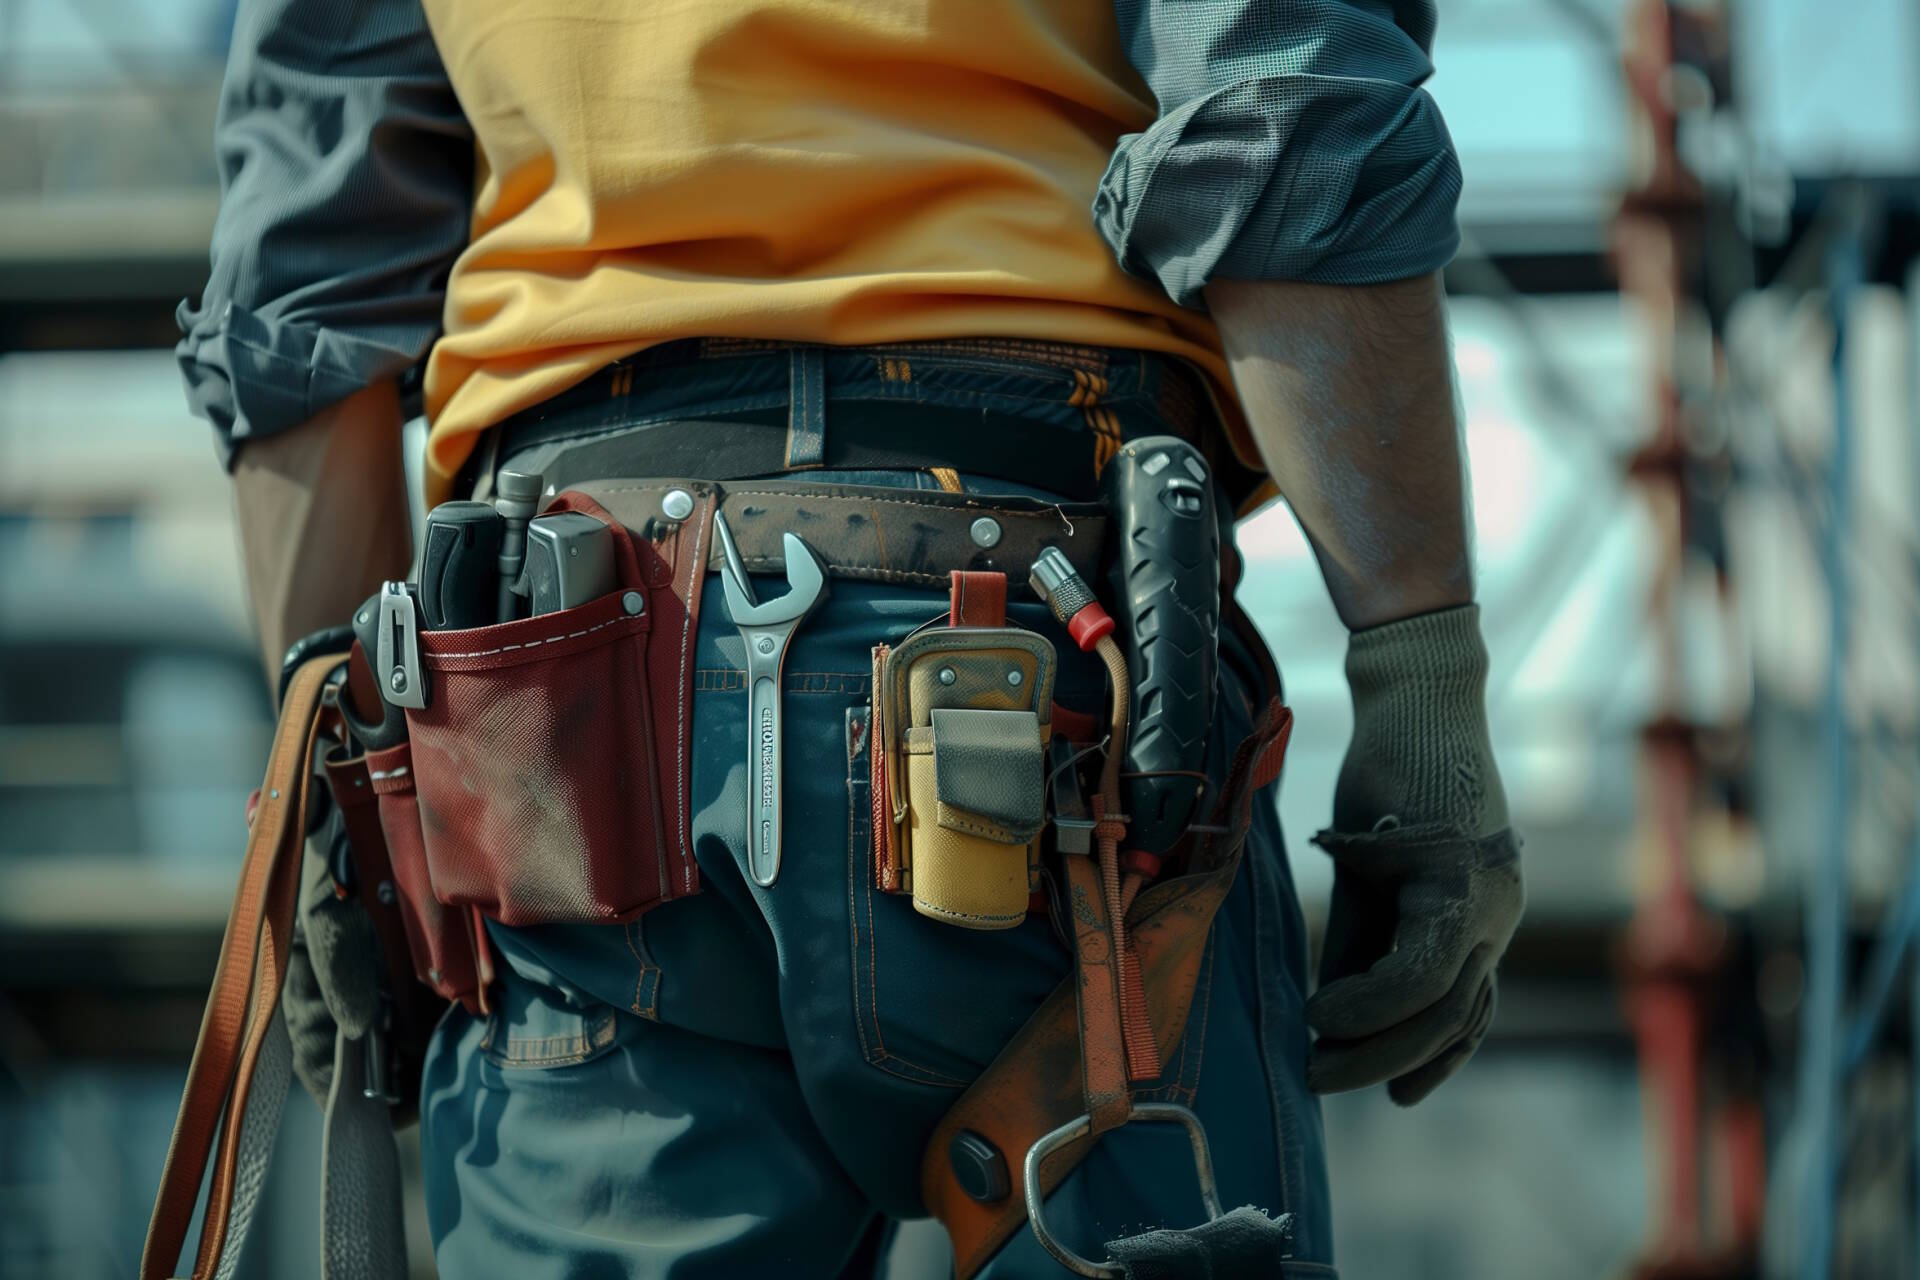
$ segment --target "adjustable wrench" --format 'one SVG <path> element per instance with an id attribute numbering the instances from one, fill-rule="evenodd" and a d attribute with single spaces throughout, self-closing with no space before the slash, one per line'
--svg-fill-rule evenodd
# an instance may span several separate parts
<path id="1" fill-rule="evenodd" d="M 787 644 L 795 629 L 822 603 L 827 594 L 827 579 L 817 555 L 797 534 L 785 532 L 783 542 L 789 592 L 765 604 L 758 602 L 726 520 L 716 511 L 714 525 L 724 556 L 722 579 L 730 615 L 745 642 L 749 710 L 748 735 L 748 859 L 751 878 L 762 887 L 772 886 L 778 874 L 781 854 L 781 678 Z"/>

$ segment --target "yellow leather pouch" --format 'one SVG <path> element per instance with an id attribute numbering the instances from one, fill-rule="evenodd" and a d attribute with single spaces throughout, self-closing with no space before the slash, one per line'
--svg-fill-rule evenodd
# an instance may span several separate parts
<path id="1" fill-rule="evenodd" d="M 886 655 L 879 689 L 881 746 L 888 758 L 889 814 L 901 882 L 921 914 L 969 929 L 1011 928 L 1025 920 L 1044 820 L 1044 767 L 1056 657 L 1049 641 L 1019 628 L 936 628 L 917 634 Z"/>

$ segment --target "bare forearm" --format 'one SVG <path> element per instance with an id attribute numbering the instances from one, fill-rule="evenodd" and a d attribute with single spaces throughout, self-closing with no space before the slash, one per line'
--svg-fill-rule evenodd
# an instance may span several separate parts
<path id="1" fill-rule="evenodd" d="M 352 611 L 383 579 L 403 577 L 411 560 L 406 495 L 400 451 L 400 410 L 395 386 L 385 382 L 362 391 L 292 430 L 246 443 L 239 452 L 234 470 L 237 520 L 247 591 L 269 680 L 276 679 L 287 646 L 309 632 L 347 621 Z"/>
<path id="2" fill-rule="evenodd" d="M 1471 601 L 1473 594 L 1467 496 L 1441 285 L 1431 276 L 1387 285 L 1327 286 L 1280 282 L 1214 281 L 1204 290 L 1263 460 L 1299 520 L 1315 551 L 1336 610 L 1353 631 Z"/>

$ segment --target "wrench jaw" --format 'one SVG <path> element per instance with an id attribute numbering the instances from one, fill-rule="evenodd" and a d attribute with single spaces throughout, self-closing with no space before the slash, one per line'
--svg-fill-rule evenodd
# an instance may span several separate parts
<path id="1" fill-rule="evenodd" d="M 789 591 L 776 599 L 760 602 L 744 574 L 729 532 L 723 536 L 723 546 L 728 549 L 721 575 L 731 618 L 743 631 L 748 627 L 771 628 L 786 624 L 797 625 L 810 616 L 824 601 L 829 593 L 825 569 L 814 550 L 797 535 L 789 532 L 782 536 Z M 725 529 L 723 517 L 715 516 L 716 528 Z"/>

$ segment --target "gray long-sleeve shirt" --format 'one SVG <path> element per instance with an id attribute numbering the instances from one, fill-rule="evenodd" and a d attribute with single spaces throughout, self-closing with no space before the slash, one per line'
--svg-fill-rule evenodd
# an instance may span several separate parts
<path id="1" fill-rule="evenodd" d="M 466 242 L 473 186 L 473 140 L 417 0 L 242 0 L 215 132 L 223 185 L 209 280 L 198 306 L 181 304 L 179 358 L 193 408 L 214 425 L 224 455 L 242 440 L 287 429 L 358 390 L 418 364 L 439 333 L 447 272 Z M 1159 282 L 1176 302 L 1197 309 L 1202 287 L 1213 278 L 1360 284 L 1408 278 L 1441 268 L 1457 248 L 1458 160 L 1435 103 L 1419 86 L 1431 73 L 1434 0 L 1114 0 L 1126 54 L 1155 94 L 1160 114 L 1149 130 L 1119 139 L 1090 213 L 1124 270 Z"/>

